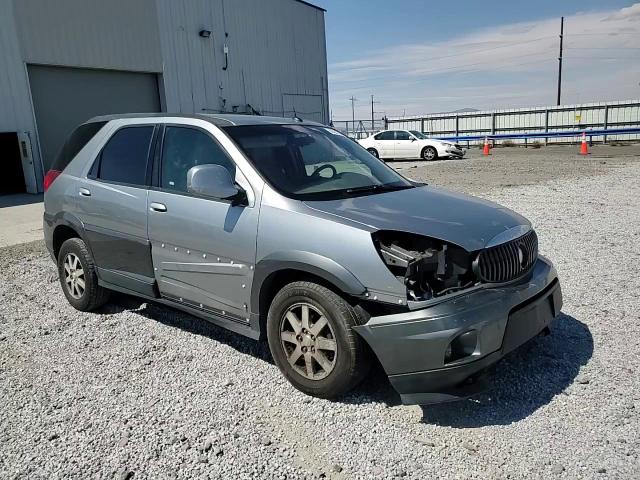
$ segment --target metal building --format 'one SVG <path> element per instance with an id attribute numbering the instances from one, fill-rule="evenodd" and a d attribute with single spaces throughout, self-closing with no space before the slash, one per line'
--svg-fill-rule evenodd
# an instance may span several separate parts
<path id="1" fill-rule="evenodd" d="M 95 115 L 128 112 L 177 112 L 184 113 L 231 112 L 299 117 L 329 123 L 324 9 L 299 0 L 0 0 L 0 190 L 0 194 L 24 191 L 35 193 L 42 190 L 42 179 L 66 136 L 77 125 Z"/>

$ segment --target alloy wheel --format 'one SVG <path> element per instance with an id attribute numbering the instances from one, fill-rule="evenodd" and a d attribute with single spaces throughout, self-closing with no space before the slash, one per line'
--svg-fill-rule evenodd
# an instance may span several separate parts
<path id="1" fill-rule="evenodd" d="M 435 150 L 431 148 L 426 148 L 423 155 L 426 160 L 433 160 L 435 157 Z"/>
<path id="2" fill-rule="evenodd" d="M 68 253 L 65 258 L 64 263 L 64 278 L 66 287 L 69 293 L 73 298 L 77 299 L 81 298 L 85 291 L 85 273 L 79 258 L 73 253 Z"/>
<path id="3" fill-rule="evenodd" d="M 313 380 L 320 380 L 327 377 L 335 367 L 337 356 L 337 345 L 333 329 L 327 318 L 314 306 L 308 303 L 296 303 L 286 310 L 280 322 L 280 333 L 281 343 L 289 363 L 294 370 L 305 378 Z"/>

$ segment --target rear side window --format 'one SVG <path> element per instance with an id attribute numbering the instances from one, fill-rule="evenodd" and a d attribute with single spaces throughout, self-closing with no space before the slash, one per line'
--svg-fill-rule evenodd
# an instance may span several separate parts
<path id="1" fill-rule="evenodd" d="M 382 132 L 375 136 L 376 141 L 377 140 L 394 140 L 394 132 L 392 131 L 384 131 L 386 132 Z"/>
<path id="2" fill-rule="evenodd" d="M 52 170 L 63 171 L 71 161 L 79 152 L 95 135 L 107 122 L 94 122 L 81 125 L 75 129 L 64 144 L 58 155 L 52 164 L 51 168 Z"/>
<path id="3" fill-rule="evenodd" d="M 153 126 L 136 126 L 122 128 L 113 135 L 102 150 L 99 167 L 98 178 L 102 180 L 135 185 L 144 185 L 146 180 L 147 165 L 149 149 L 154 128 Z"/>

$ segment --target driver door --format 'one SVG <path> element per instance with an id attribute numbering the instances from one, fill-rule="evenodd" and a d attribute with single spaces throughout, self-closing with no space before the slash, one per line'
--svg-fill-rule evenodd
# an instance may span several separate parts
<path id="1" fill-rule="evenodd" d="M 246 322 L 256 251 L 258 208 L 232 204 L 228 201 L 202 197 L 188 193 L 186 185 L 187 170 L 196 165 L 217 164 L 227 168 L 234 179 L 241 174 L 228 154 L 210 133 L 198 128 L 185 125 L 166 125 L 154 174 L 154 187 L 148 194 L 148 233 L 152 246 L 154 272 L 161 296 L 235 320 Z"/>
<path id="2" fill-rule="evenodd" d="M 419 144 L 413 136 L 407 131 L 396 131 L 395 140 L 395 154 L 396 158 L 410 159 L 413 158 L 419 158 L 418 144 Z"/>

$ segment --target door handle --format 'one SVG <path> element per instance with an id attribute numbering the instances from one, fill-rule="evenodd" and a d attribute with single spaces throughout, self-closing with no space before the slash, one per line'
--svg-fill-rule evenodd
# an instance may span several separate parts
<path id="1" fill-rule="evenodd" d="M 167 207 L 164 204 L 156 202 L 151 202 L 150 205 L 150 209 L 157 212 L 165 212 L 167 211 Z"/>
<path id="2" fill-rule="evenodd" d="M 79 194 L 82 196 L 88 197 L 91 196 L 91 191 L 85 188 L 80 188 L 79 190 Z"/>

